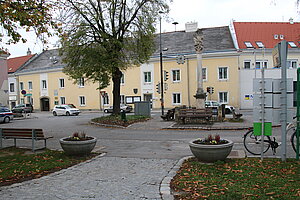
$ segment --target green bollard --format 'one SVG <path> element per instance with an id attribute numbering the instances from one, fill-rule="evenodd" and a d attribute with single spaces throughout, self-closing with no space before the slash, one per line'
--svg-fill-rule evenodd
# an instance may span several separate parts
<path id="1" fill-rule="evenodd" d="M 121 120 L 125 122 L 127 121 L 126 117 L 126 113 L 125 110 L 121 110 Z"/>

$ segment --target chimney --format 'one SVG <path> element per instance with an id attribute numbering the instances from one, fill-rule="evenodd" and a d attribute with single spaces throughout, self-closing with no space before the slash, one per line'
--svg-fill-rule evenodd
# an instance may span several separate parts
<path id="1" fill-rule="evenodd" d="M 290 25 L 291 24 L 295 24 L 294 23 L 292 16 L 289 20 Z"/>
<path id="2" fill-rule="evenodd" d="M 185 32 L 196 32 L 198 28 L 198 23 L 196 22 L 189 22 L 185 24 Z"/>
<path id="3" fill-rule="evenodd" d="M 31 55 L 32 51 L 31 53 L 30 48 L 28 48 L 27 55 Z"/>

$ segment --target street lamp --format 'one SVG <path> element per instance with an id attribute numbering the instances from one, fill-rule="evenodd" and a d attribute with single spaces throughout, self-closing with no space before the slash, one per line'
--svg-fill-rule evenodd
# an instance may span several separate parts
<path id="1" fill-rule="evenodd" d="M 173 22 L 172 24 L 175 25 L 175 33 L 176 31 L 176 25 L 180 23 L 176 22 Z"/>
<path id="2" fill-rule="evenodd" d="M 161 28 L 162 30 L 161 21 L 161 15 L 160 16 L 160 66 L 161 82 L 161 86 L 160 84 L 161 88 L 161 112 L 163 116 L 164 114 L 164 91 L 163 76 L 163 70 L 162 55 L 162 39 Z M 159 10 L 159 14 L 162 14 L 164 12 L 160 11 Z"/>

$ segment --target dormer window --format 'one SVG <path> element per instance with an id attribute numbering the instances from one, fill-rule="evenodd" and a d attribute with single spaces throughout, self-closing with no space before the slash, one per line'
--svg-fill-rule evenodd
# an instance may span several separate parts
<path id="1" fill-rule="evenodd" d="M 257 46 L 260 48 L 264 48 L 264 44 L 261 42 L 256 42 Z"/>
<path id="2" fill-rule="evenodd" d="M 245 44 L 247 48 L 253 48 L 253 44 L 252 46 L 251 42 L 244 42 L 244 44 Z"/>
<path id="3" fill-rule="evenodd" d="M 274 39 L 278 39 L 279 38 L 278 34 L 275 34 L 274 37 Z"/>
<path id="4" fill-rule="evenodd" d="M 284 39 L 284 35 L 280 35 L 280 39 L 283 40 Z"/>
<path id="5" fill-rule="evenodd" d="M 290 41 L 287 43 L 291 46 L 289 47 L 296 48 L 297 48 L 297 46 L 294 42 Z"/>

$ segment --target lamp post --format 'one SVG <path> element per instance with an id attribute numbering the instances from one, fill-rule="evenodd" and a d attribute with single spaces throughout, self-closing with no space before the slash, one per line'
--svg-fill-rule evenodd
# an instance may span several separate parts
<path id="1" fill-rule="evenodd" d="M 161 22 L 161 15 L 160 17 L 160 67 L 161 81 L 161 85 L 160 83 L 161 89 L 161 112 L 163 116 L 164 114 L 164 91 L 163 76 L 163 70 L 162 55 L 162 40 L 161 27 L 162 29 Z M 161 14 L 164 12 L 160 11 L 158 12 Z"/>

